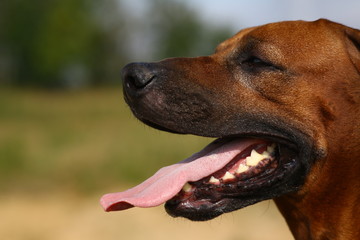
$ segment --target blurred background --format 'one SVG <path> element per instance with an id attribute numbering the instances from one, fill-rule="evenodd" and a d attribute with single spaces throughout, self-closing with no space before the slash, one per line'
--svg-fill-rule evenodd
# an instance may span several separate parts
<path id="1" fill-rule="evenodd" d="M 104 193 L 123 190 L 140 182 L 151 175 L 159 168 L 179 161 L 200 149 L 212 139 L 191 136 L 180 136 L 159 132 L 143 125 L 134 118 L 123 101 L 119 73 L 122 66 L 131 61 L 154 61 L 169 57 L 182 56 L 188 57 L 211 54 L 216 45 L 243 28 L 275 21 L 299 19 L 312 20 L 327 18 L 355 28 L 360 28 L 360 1 L 310 0 L 299 1 L 291 0 L 224 0 L 220 1 L 204 0 L 102 0 L 1 0 L 0 5 L 0 239 L 16 240 L 121 239 L 221 239 L 227 240 L 240 239 L 292 239 L 284 221 L 272 201 L 267 201 L 205 223 L 192 223 L 186 220 L 173 219 L 166 215 L 162 207 L 151 209 L 132 209 L 124 212 L 104 213 L 98 203 L 99 197 Z"/>

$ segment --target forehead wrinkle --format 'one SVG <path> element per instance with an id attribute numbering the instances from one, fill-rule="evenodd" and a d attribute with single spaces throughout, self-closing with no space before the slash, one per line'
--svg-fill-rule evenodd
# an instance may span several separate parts
<path id="1" fill-rule="evenodd" d="M 244 36 L 238 44 L 237 48 L 236 53 L 245 54 L 260 55 L 256 57 L 262 58 L 266 58 L 263 60 L 269 60 L 277 62 L 280 61 L 284 60 L 284 55 L 282 50 L 278 47 L 276 43 L 272 43 L 271 41 L 265 40 L 249 34 L 249 35 Z"/>
<path id="2" fill-rule="evenodd" d="M 276 44 L 272 44 L 271 42 L 262 41 L 261 44 L 258 45 L 258 48 L 257 48 L 260 53 L 261 54 L 265 56 L 265 58 L 268 58 L 276 62 L 285 60 L 284 59 L 284 55 L 281 49 L 276 46 Z"/>

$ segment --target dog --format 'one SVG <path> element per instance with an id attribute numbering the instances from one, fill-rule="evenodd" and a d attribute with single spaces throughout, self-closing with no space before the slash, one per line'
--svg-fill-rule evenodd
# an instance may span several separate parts
<path id="1" fill-rule="evenodd" d="M 146 124 L 157 129 L 180 134 L 192 134 L 217 139 L 199 152 L 179 163 L 160 169 L 155 175 L 139 185 L 122 193 L 113 193 L 102 196 L 101 203 L 106 211 L 122 210 L 132 207 L 151 207 L 165 203 L 166 210 L 171 216 L 187 218 L 196 221 L 204 221 L 267 199 L 274 199 L 280 211 L 285 218 L 295 239 L 360 239 L 360 136 L 360 31 L 322 18 L 314 22 L 296 21 L 279 22 L 245 29 L 219 45 L 213 55 L 193 58 L 174 58 L 152 63 L 130 63 L 122 69 L 124 97 L 136 117 Z"/>

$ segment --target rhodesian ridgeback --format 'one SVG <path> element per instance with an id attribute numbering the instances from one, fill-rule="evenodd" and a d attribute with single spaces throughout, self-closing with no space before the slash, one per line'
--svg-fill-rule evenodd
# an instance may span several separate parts
<path id="1" fill-rule="evenodd" d="M 281 22 L 245 29 L 219 45 L 213 55 L 193 58 L 173 58 L 154 63 L 133 63 L 126 66 L 122 72 L 125 99 L 136 117 L 146 124 L 158 129 L 176 133 L 218 138 L 204 149 L 179 163 L 160 169 L 155 175 L 139 185 L 124 192 L 104 195 L 101 202 L 106 211 L 122 210 L 132 207 L 151 207 L 165 203 L 166 211 L 173 216 L 179 216 L 198 221 L 208 220 L 227 212 L 233 211 L 266 199 L 274 199 L 296 239 L 360 239 L 360 31 L 324 19 L 313 22 L 297 21 Z"/>

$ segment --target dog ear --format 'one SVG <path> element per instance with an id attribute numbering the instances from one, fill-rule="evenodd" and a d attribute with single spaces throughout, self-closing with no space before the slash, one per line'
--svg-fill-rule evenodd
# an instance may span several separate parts
<path id="1" fill-rule="evenodd" d="M 360 75 L 360 30 L 353 29 L 351 28 L 347 28 L 345 33 L 347 38 L 346 41 L 347 50 L 349 54 L 351 60 L 354 65 L 359 73 Z"/>

